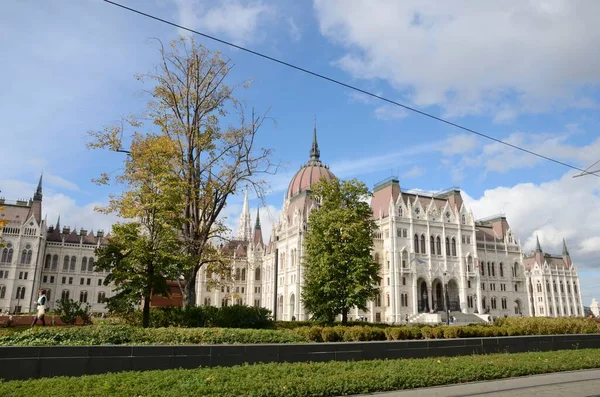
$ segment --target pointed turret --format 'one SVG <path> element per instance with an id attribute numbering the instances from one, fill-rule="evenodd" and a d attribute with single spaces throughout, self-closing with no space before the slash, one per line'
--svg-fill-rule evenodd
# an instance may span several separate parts
<path id="1" fill-rule="evenodd" d="M 563 237 L 563 256 L 568 257 L 569 255 L 569 253 L 567 248 L 565 239 Z"/>
<path id="2" fill-rule="evenodd" d="M 59 214 L 56 225 L 55 230 L 60 230 L 60 214 Z"/>
<path id="3" fill-rule="evenodd" d="M 42 187 L 43 173 L 42 173 L 39 179 L 39 180 L 36 191 L 33 197 L 33 200 L 40 201 L 42 200 Z"/>
<path id="4" fill-rule="evenodd" d="M 536 235 L 536 245 L 535 252 L 538 253 L 542 253 L 542 250 L 539 239 L 539 236 Z"/>
<path id="5" fill-rule="evenodd" d="M 238 231 L 238 240 L 248 241 L 250 240 L 251 232 L 251 224 L 249 208 L 248 197 L 248 191 L 246 190 L 244 198 L 243 208 L 240 217 L 240 223 Z"/>
<path id="6" fill-rule="evenodd" d="M 256 218 L 254 230 L 253 243 L 254 246 L 259 245 L 257 244 L 263 245 L 262 231 L 261 228 L 260 219 L 259 208 L 257 208 Z"/>
<path id="7" fill-rule="evenodd" d="M 30 215 L 32 214 L 39 225 L 41 223 L 42 201 L 42 181 L 43 173 L 39 180 L 36 191 L 31 202 L 31 206 Z"/>
<path id="8" fill-rule="evenodd" d="M 316 121 L 315 123 L 313 133 L 313 140 L 311 149 L 310 154 L 310 160 L 313 162 L 319 162 L 320 160 L 320 151 L 318 145 L 317 138 L 317 134 Z"/>

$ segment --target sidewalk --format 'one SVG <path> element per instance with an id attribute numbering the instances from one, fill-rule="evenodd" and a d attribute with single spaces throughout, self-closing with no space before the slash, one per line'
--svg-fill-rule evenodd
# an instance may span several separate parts
<path id="1" fill-rule="evenodd" d="M 465 396 L 474 397 L 478 396 L 495 397 L 528 397 L 534 395 L 538 397 L 600 397 L 600 369 L 582 371 L 564 372 L 530 376 L 493 381 L 478 382 L 455 385 L 416 389 L 404 391 L 377 393 L 370 394 L 367 396 L 388 397 L 452 397 Z"/>

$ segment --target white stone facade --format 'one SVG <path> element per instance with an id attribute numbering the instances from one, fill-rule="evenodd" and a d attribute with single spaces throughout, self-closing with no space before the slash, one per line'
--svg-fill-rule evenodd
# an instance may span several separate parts
<path id="1" fill-rule="evenodd" d="M 464 204 L 459 190 L 453 189 L 433 196 L 402 191 L 398 179 L 389 179 L 375 186 L 371 205 L 378 228 L 373 255 L 381 265 L 381 295 L 368 305 L 368 312 L 352 310 L 349 318 L 392 323 L 416 321 L 426 313 L 445 312 L 445 292 L 449 308 L 454 315 L 477 315 L 484 318 L 510 316 L 566 316 L 583 314 L 577 271 L 567 254 L 560 265 L 557 260 L 543 261 L 536 268 L 526 256 L 503 215 L 478 221 Z M 310 186 L 321 178 L 335 177 L 321 161 L 315 132 L 309 160 L 292 179 L 283 201 L 281 218 L 274 226 L 268 244 L 262 244 L 262 236 L 257 239 L 257 229 L 251 239 L 248 230 L 249 219 L 246 199 L 240 221 L 240 233 L 237 240 L 231 241 L 223 248 L 234 254 L 235 269 L 245 269 L 246 276 L 235 280 L 232 287 L 208 291 L 206 274 L 201 270 L 198 285 L 198 304 L 221 306 L 237 302 L 271 309 L 278 320 L 307 320 L 309 316 L 301 302 L 303 275 L 303 242 L 309 212 L 317 205 L 310 197 Z M 540 297 L 529 286 L 539 279 L 563 284 L 564 292 L 552 297 L 555 306 L 544 306 L 543 314 L 531 303 Z M 543 290 L 544 303 L 550 301 Z M 257 278 L 254 272 L 261 272 Z"/>
<path id="2" fill-rule="evenodd" d="M 12 202 L 0 198 L 0 204 L 4 209 L 0 216 L 10 221 L 0 232 L 0 237 L 4 245 L 0 250 L 0 312 L 23 313 L 35 311 L 35 304 L 40 288 L 46 291 L 48 309 L 53 310 L 61 297 L 68 297 L 77 301 L 89 303 L 93 312 L 102 312 L 106 310 L 105 305 L 99 302 L 99 298 L 112 296 L 112 286 L 104 286 L 103 281 L 107 273 L 94 271 L 95 250 L 102 241 L 103 233 L 88 233 L 83 229 L 78 232 L 65 227 L 61 232 L 59 223 L 54 227 L 48 226 L 46 220 L 41 220 L 42 206 L 42 178 L 32 200 L 20 200 Z"/>

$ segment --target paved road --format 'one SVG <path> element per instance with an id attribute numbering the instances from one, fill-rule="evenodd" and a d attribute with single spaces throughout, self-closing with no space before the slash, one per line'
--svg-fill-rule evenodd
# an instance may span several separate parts
<path id="1" fill-rule="evenodd" d="M 541 397 L 600 397 L 600 369 L 592 370 L 557 373 L 493 381 L 479 382 L 458 385 L 416 389 L 412 390 L 371 394 L 370 396 L 383 397 L 467 397 L 528 397 L 532 396 Z"/>

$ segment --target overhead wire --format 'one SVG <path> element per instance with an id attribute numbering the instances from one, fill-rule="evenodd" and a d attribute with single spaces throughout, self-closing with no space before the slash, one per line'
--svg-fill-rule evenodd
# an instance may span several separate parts
<path id="1" fill-rule="evenodd" d="M 498 143 L 562 166 L 586 173 L 587 171 L 567 163 L 502 140 L 450 121 L 445 119 L 373 93 L 333 78 L 327 76 L 256 51 L 198 31 L 181 25 L 171 21 L 155 16 L 110 0 L 103 0 L 104 2 L 140 15 L 178 28 L 243 51 L 268 60 L 341 86 L 363 94 L 383 101 L 421 115 L 453 127 L 463 130 L 481 137 Z M 588 174 L 600 177 L 600 175 L 589 173 Z"/>

